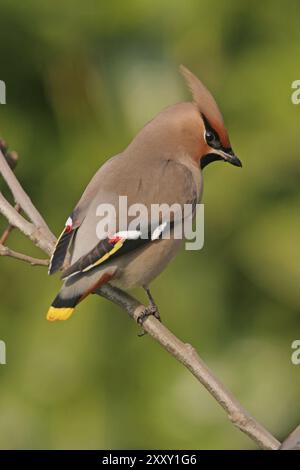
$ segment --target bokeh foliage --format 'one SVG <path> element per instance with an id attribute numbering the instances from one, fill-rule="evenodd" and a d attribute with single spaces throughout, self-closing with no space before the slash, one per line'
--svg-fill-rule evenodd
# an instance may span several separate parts
<path id="1" fill-rule="evenodd" d="M 138 129 L 165 106 L 190 97 L 178 72 L 178 64 L 184 63 L 203 79 L 215 95 L 224 114 L 234 148 L 244 163 L 242 170 L 218 163 L 205 169 L 205 247 L 201 252 L 183 251 L 153 284 L 153 290 L 166 324 L 180 337 L 194 344 L 208 363 L 251 413 L 282 439 L 300 420 L 300 368 L 291 364 L 291 342 L 300 337 L 299 186 L 299 134 L 300 108 L 291 104 L 291 82 L 299 77 L 299 1 L 179 0 L 74 1 L 0 0 L 0 78 L 7 84 L 7 105 L 0 107 L 0 133 L 22 156 L 17 169 L 17 174 L 55 233 L 59 233 L 62 225 L 90 178 L 106 158 L 123 149 Z M 138 338 L 136 325 L 122 312 L 104 300 L 91 297 L 79 307 L 76 316 L 67 323 L 50 324 L 45 321 L 45 311 L 60 286 L 58 278 L 48 278 L 44 268 L 33 268 L 11 259 L 0 259 L 0 339 L 6 340 L 8 365 L 0 367 L 0 448 L 252 448 L 251 442 L 232 427 L 216 404 L 185 370 L 148 337 Z M 29 242 L 14 231 L 9 245 L 28 253 L 39 254 Z"/>

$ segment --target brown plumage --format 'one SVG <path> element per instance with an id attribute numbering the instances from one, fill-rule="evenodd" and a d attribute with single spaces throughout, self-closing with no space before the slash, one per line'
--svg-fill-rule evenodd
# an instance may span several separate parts
<path id="1" fill-rule="evenodd" d="M 231 147 L 228 135 L 223 119 L 222 115 L 219 109 L 215 100 L 211 94 L 201 81 L 191 72 L 185 67 L 181 64 L 180 69 L 185 79 L 194 99 L 194 101 L 198 108 L 201 114 L 206 118 L 210 125 L 219 135 L 222 146 L 227 149 Z"/>
<path id="2" fill-rule="evenodd" d="M 149 283 L 163 270 L 180 248 L 181 240 L 174 238 L 173 228 L 185 203 L 194 205 L 200 201 L 202 192 L 202 170 L 209 162 L 221 159 L 241 167 L 240 162 L 233 153 L 221 114 L 213 97 L 200 81 L 182 65 L 181 70 L 193 95 L 194 103 L 181 103 L 171 106 L 160 113 L 141 130 L 123 152 L 107 161 L 93 177 L 67 222 L 66 227 L 53 254 L 49 270 L 50 275 L 61 268 L 68 250 L 71 249 L 71 265 L 63 274 L 64 284 L 49 310 L 47 316 L 49 320 L 66 319 L 72 314 L 76 305 L 98 286 L 106 282 L 126 289 L 138 286 L 148 287 Z M 118 221 L 118 197 L 127 195 L 129 207 L 136 203 L 143 204 L 150 211 L 153 204 L 178 204 L 169 225 L 171 235 L 170 239 L 151 240 L 152 229 L 149 217 L 143 217 L 140 231 L 150 236 L 146 239 L 139 237 L 132 239 L 104 232 L 96 233 L 96 228 L 99 221 L 97 210 L 105 204 L 111 204 L 116 210 Z M 117 225 L 115 234 L 122 233 Z M 129 224 L 134 217 L 128 217 Z"/>

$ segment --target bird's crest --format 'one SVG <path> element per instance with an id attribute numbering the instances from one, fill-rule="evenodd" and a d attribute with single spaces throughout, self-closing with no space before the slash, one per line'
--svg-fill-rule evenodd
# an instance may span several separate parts
<path id="1" fill-rule="evenodd" d="M 201 81 L 189 70 L 185 66 L 181 65 L 180 70 L 192 94 L 194 101 L 198 108 L 200 113 L 204 116 L 210 125 L 218 134 L 220 138 L 222 144 L 225 148 L 229 148 L 230 144 L 228 136 L 223 119 L 222 115 L 216 102 L 213 96 Z"/>

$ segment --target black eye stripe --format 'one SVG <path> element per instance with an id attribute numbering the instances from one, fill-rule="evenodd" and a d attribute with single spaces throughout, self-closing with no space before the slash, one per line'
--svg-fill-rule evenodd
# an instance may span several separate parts
<path id="1" fill-rule="evenodd" d="M 221 149 L 222 145 L 218 134 L 216 130 L 212 128 L 212 127 L 204 114 L 202 112 L 202 116 L 205 126 L 205 139 L 208 145 L 209 145 L 213 148 L 217 149 Z"/>

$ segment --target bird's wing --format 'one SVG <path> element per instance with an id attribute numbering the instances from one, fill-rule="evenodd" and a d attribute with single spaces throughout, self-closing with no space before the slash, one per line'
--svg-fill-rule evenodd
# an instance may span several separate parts
<path id="1" fill-rule="evenodd" d="M 58 238 L 56 243 L 52 254 L 50 258 L 48 272 L 49 275 L 53 274 L 59 270 L 63 265 L 69 247 L 76 231 L 78 227 L 74 227 L 72 223 L 72 214 L 67 220 L 65 227 L 61 234 Z"/>
<path id="2" fill-rule="evenodd" d="M 93 177 L 83 193 L 78 203 L 66 221 L 65 226 L 61 234 L 58 238 L 50 259 L 48 273 L 50 275 L 58 271 L 63 265 L 69 248 L 74 240 L 74 236 L 84 220 L 88 211 L 90 205 L 99 190 L 103 176 L 108 169 L 112 161 L 119 158 L 118 154 L 106 162 L 96 173 Z"/>
<path id="3" fill-rule="evenodd" d="M 118 168 L 111 165 L 112 174 L 107 174 L 101 190 L 97 193 L 81 226 L 77 232 L 74 241 L 74 248 L 71 266 L 64 271 L 62 275 L 63 279 L 81 272 L 85 272 L 143 246 L 160 238 L 165 229 L 173 227 L 178 216 L 182 217 L 183 205 L 191 203 L 194 208 L 198 198 L 198 191 L 191 171 L 184 165 L 173 160 L 166 159 L 153 161 L 139 172 L 130 173 L 130 167 L 118 164 Z M 147 209 L 149 217 L 142 220 L 138 230 L 119 231 L 118 225 L 116 225 L 116 232 L 110 236 L 96 234 L 97 215 L 97 207 L 109 202 L 116 207 L 119 195 L 126 195 L 128 199 L 127 203 L 128 207 L 134 203 L 143 204 Z M 176 204 L 171 220 L 167 223 L 161 219 L 157 221 L 157 225 L 153 227 L 150 218 L 152 204 L 166 204 L 170 206 Z"/>

